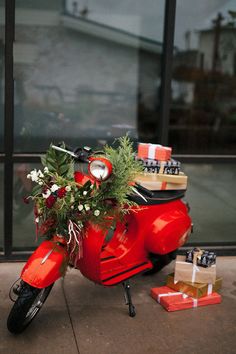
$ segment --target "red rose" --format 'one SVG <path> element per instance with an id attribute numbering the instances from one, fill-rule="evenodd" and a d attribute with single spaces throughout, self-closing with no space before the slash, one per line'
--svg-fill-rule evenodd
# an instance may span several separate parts
<path id="1" fill-rule="evenodd" d="M 57 195 L 59 198 L 63 198 L 65 196 L 66 192 L 66 191 L 65 187 L 61 187 L 61 188 L 57 190 Z"/>
<path id="2" fill-rule="evenodd" d="M 48 208 L 52 208 L 55 202 L 56 202 L 56 198 L 51 194 L 46 200 L 45 203 Z"/>
<path id="3" fill-rule="evenodd" d="M 25 204 L 29 204 L 29 197 L 23 197 L 23 201 Z"/>
<path id="4" fill-rule="evenodd" d="M 39 233 L 42 235 L 46 234 L 51 228 L 55 226 L 56 223 L 54 219 L 53 218 L 49 218 L 43 222 L 39 229 Z"/>

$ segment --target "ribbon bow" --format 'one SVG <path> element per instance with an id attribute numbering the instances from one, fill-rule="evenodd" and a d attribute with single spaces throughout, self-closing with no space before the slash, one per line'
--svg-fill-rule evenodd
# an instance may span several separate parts
<path id="1" fill-rule="evenodd" d="M 69 239 L 67 243 L 69 249 L 70 259 L 75 265 L 76 263 L 76 261 L 81 258 L 82 258 L 83 254 L 82 241 L 83 240 L 82 231 L 81 227 L 80 227 L 74 222 L 70 220 L 69 219 L 68 226 Z M 75 256 L 75 251 L 77 247 L 77 251 Z"/>

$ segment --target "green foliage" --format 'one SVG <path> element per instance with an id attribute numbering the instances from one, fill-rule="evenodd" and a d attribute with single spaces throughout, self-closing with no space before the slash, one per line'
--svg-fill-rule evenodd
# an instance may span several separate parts
<path id="1" fill-rule="evenodd" d="M 112 175 L 107 182 L 103 182 L 100 189 L 100 193 L 108 198 L 111 198 L 116 200 L 120 206 L 124 207 L 124 205 L 131 205 L 135 204 L 128 199 L 128 195 L 132 194 L 132 184 L 136 175 L 141 172 L 142 172 L 143 168 L 141 164 L 135 158 L 135 153 L 133 149 L 132 143 L 127 135 L 118 139 L 119 145 L 117 149 L 112 148 L 114 147 L 106 146 L 104 150 L 105 155 L 110 161 L 113 167 L 113 171 Z"/>
<path id="2" fill-rule="evenodd" d="M 47 150 L 46 155 L 41 158 L 42 165 L 45 167 L 48 167 L 49 171 L 50 172 L 58 175 L 65 178 L 73 178 L 73 161 L 71 156 L 63 152 L 53 149 L 52 144 L 51 144 L 49 149 Z M 63 142 L 60 147 L 65 148 L 65 144 Z"/>
<path id="3" fill-rule="evenodd" d="M 82 228 L 88 221 L 98 225 L 103 228 L 110 227 L 110 223 L 107 221 L 109 217 L 113 218 L 113 223 L 122 218 L 125 213 L 129 212 L 130 207 L 136 205 L 135 203 L 130 201 L 129 195 L 133 193 L 133 184 L 136 174 L 140 173 L 143 169 L 142 165 L 135 158 L 135 153 L 131 142 L 129 138 L 126 136 L 118 139 L 119 144 L 118 148 L 107 146 L 104 149 L 104 155 L 112 163 L 112 174 L 107 180 L 100 183 L 88 181 L 83 185 L 79 185 L 73 180 L 74 166 L 73 160 L 68 154 L 53 149 L 52 144 L 42 159 L 42 163 L 45 167 L 43 172 L 35 170 L 31 172 L 31 178 L 38 184 L 33 189 L 31 197 L 35 202 L 39 227 L 39 232 L 49 238 L 56 233 L 68 238 L 68 220 L 72 221 Z M 65 149 L 65 143 L 60 146 Z"/>

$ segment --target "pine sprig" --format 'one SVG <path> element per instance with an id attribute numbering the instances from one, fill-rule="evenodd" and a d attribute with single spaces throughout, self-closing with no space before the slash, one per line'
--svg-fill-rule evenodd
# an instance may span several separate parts
<path id="1" fill-rule="evenodd" d="M 113 167 L 113 171 L 112 175 L 109 180 L 101 185 L 101 194 L 105 194 L 107 198 L 114 198 L 123 208 L 125 204 L 128 205 L 133 205 L 134 203 L 130 202 L 128 196 L 133 192 L 132 187 L 135 176 L 143 170 L 142 165 L 135 158 L 135 153 L 133 149 L 132 143 L 127 135 L 118 139 L 119 147 L 116 149 L 110 146 L 106 146 L 104 150 L 106 156 L 111 162 Z"/>

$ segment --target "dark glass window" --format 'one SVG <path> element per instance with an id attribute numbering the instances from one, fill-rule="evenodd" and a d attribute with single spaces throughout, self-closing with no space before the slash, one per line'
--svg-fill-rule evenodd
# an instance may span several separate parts
<path id="1" fill-rule="evenodd" d="M 3 138 L 4 124 L 4 85 L 5 87 L 4 80 L 4 53 L 5 33 L 5 6 L 4 8 L 5 1 L 1 0 L 0 3 L 0 152 L 3 151 L 3 146 L 4 142 Z"/>
<path id="2" fill-rule="evenodd" d="M 235 231 L 236 227 L 236 220 L 235 215 L 236 211 L 235 192 L 234 194 L 236 175 L 236 166 L 232 164 L 223 163 L 216 163 L 212 164 L 208 163 L 204 163 L 200 164 L 184 164 L 183 168 L 189 179 L 188 188 L 186 196 L 186 200 L 190 203 L 191 212 L 190 212 L 194 226 L 194 232 L 188 242 L 197 244 L 202 243 L 208 244 L 225 243 L 236 243 L 236 237 Z"/>
<path id="3" fill-rule="evenodd" d="M 235 64 L 236 42 L 236 3 L 228 1 L 202 1 L 193 2 L 187 0 L 177 1 L 174 59 L 172 83 L 172 102 L 170 116 L 170 123 L 169 140 L 175 151 L 179 153 L 198 154 L 236 154 L 236 87 Z"/>
<path id="4" fill-rule="evenodd" d="M 63 2 L 59 0 L 38 2 L 19 0 L 16 4 L 14 56 L 14 100 L 14 146 L 15 152 L 40 152 L 46 150 L 51 141 L 65 140 L 68 145 L 75 146 L 84 144 L 94 146 L 112 142 L 114 138 L 128 133 L 135 142 L 139 138 L 150 141 L 154 139 L 160 102 L 159 98 L 164 12 L 165 1 L 160 0 L 155 2 L 149 0 L 145 3 L 138 1 L 121 2 L 110 4 L 108 0 L 83 2 L 68 0 Z M 35 245 L 35 229 L 33 220 L 32 205 L 22 205 L 22 197 L 28 194 L 32 186 L 26 176 L 29 170 L 38 166 L 26 163 L 14 165 L 13 220 L 13 250 L 24 250 Z"/>
<path id="5" fill-rule="evenodd" d="M 39 164 L 19 163 L 14 165 L 14 176 L 13 199 L 13 250 L 27 250 L 27 248 L 34 247 L 37 245 L 36 238 L 36 232 L 34 220 L 33 209 L 33 203 L 27 204 L 23 203 L 23 198 L 30 195 L 33 187 L 33 183 L 31 180 L 27 179 L 27 175 L 31 170 L 35 168 L 39 169 L 41 167 Z"/>
<path id="6" fill-rule="evenodd" d="M 4 164 L 0 163 L 0 251 L 4 250 L 3 249 L 3 177 L 4 179 L 3 172 L 3 165 Z"/>
<path id="7" fill-rule="evenodd" d="M 79 1 L 25 1 L 21 0 L 16 2 L 16 19 L 14 55 L 15 103 L 15 151 L 44 151 L 52 140 L 56 141 L 65 140 L 72 145 L 86 144 L 92 146 L 112 141 L 116 137 L 129 133 L 133 140 L 137 140 L 138 136 L 144 139 L 153 139 L 158 116 L 163 24 L 165 1 L 134 1 L 113 3 L 111 7 L 109 1 L 90 1 L 86 3 Z"/>
<path id="8" fill-rule="evenodd" d="M 3 132 L 4 130 L 4 74 L 4 49 L 5 37 L 4 39 L 5 33 L 5 1 L 0 0 L 0 5 L 0 152 L 2 152 L 4 148 Z M 3 227 L 3 183 L 4 177 L 3 170 L 4 172 L 4 167 L 2 163 L 0 163 L 0 251 L 2 251 L 4 242 L 3 233 L 4 232 Z"/>

